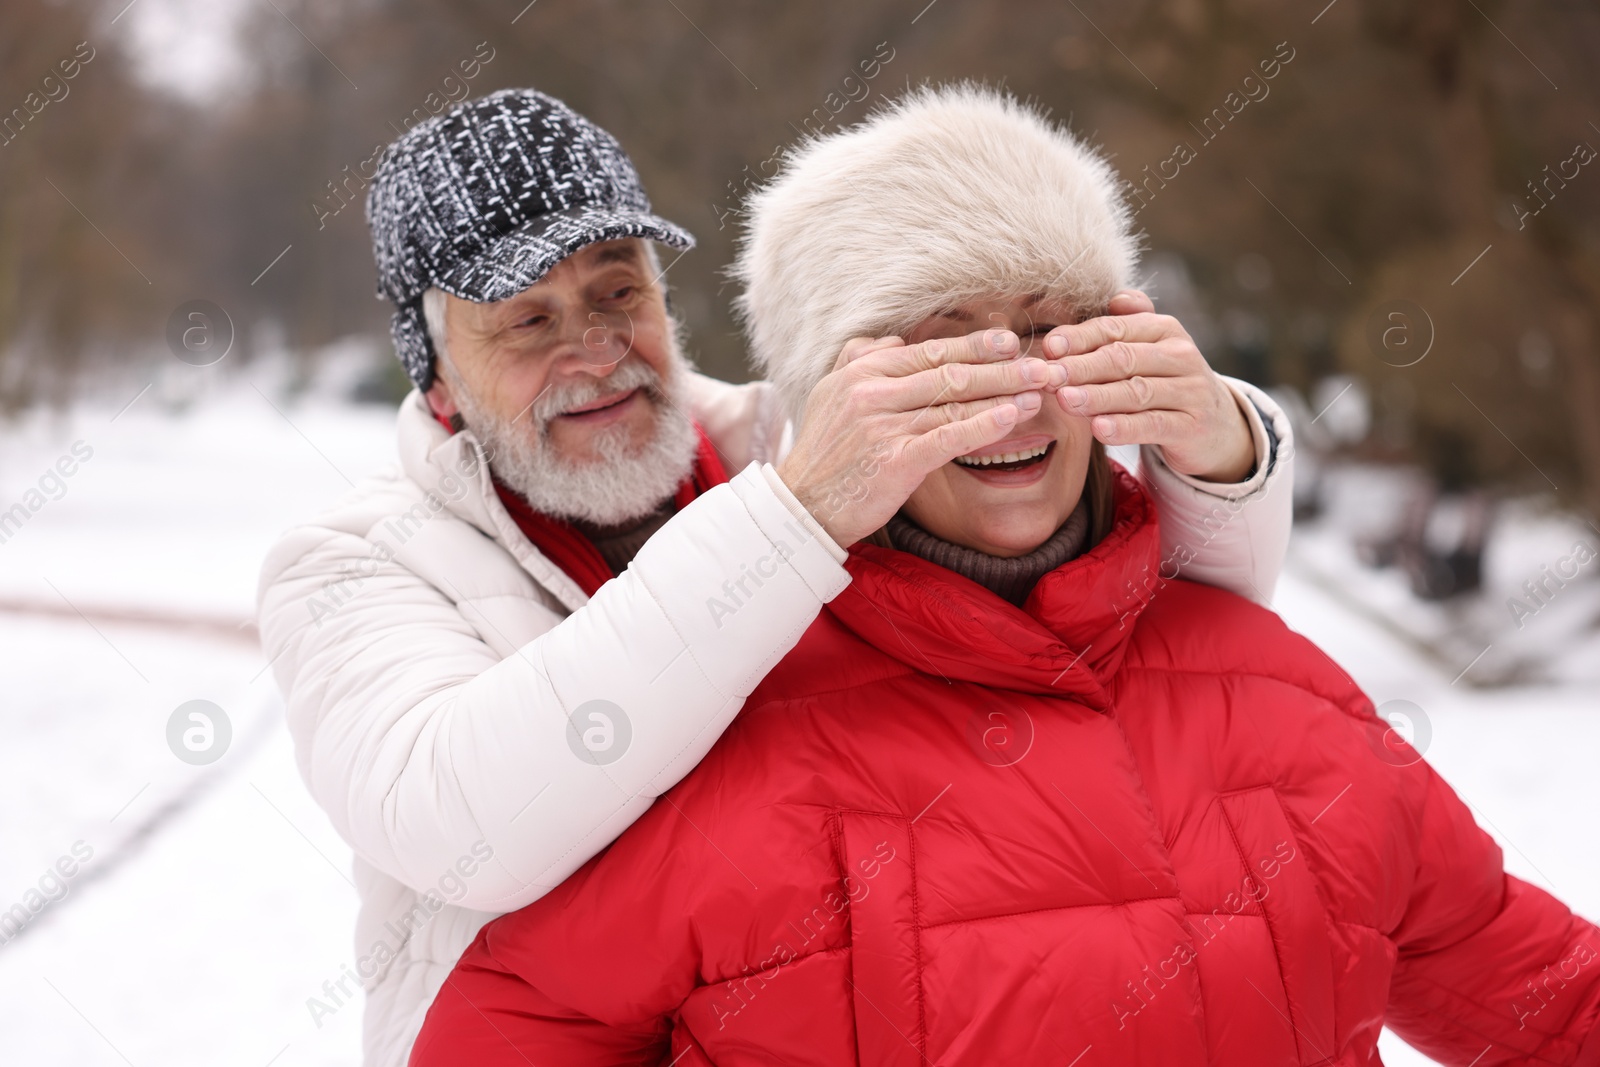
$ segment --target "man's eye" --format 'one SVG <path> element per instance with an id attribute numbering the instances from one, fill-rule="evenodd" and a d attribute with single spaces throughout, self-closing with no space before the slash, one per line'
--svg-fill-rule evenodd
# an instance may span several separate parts
<path id="1" fill-rule="evenodd" d="M 606 299 L 615 301 L 620 300 L 625 300 L 632 297 L 636 290 L 635 286 L 627 286 L 616 290 L 609 294 Z"/>
<path id="2" fill-rule="evenodd" d="M 549 317 L 545 315 L 535 315 L 515 323 L 518 328 L 528 327 L 535 327 L 543 325 L 549 321 Z"/>

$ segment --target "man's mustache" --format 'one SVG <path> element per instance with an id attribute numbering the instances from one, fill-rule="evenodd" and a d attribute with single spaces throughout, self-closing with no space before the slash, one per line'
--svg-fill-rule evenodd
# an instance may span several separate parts
<path id="1" fill-rule="evenodd" d="M 666 387 L 661 375 L 641 358 L 629 355 L 607 378 L 575 381 L 548 388 L 528 409 L 528 418 L 542 435 L 547 432 L 551 419 L 607 395 L 642 387 L 651 398 L 659 403 L 666 399 Z"/>

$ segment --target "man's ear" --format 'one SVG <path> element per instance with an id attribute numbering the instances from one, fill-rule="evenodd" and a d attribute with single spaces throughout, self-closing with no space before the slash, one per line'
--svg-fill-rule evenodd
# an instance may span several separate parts
<path id="1" fill-rule="evenodd" d="M 428 343 L 433 355 L 434 367 L 433 381 L 424 395 L 431 412 L 437 420 L 450 426 L 453 432 L 458 432 L 462 425 L 460 410 L 448 379 L 456 375 L 446 373 L 447 356 L 441 350 L 444 344 L 434 336 L 434 324 L 426 313 L 426 297 L 424 318 L 427 325 Z M 457 298 L 444 294 L 443 316 L 447 321 L 449 304 Z M 444 323 L 439 323 L 441 330 L 448 328 Z"/>
<path id="2" fill-rule="evenodd" d="M 436 366 L 434 381 L 424 396 L 429 407 L 436 420 L 448 426 L 452 432 L 458 432 L 464 427 L 464 420 L 457 405 L 449 384 Z"/>
<path id="3" fill-rule="evenodd" d="M 436 368 L 434 381 L 424 396 L 433 414 L 440 419 L 451 419 L 460 413 L 449 385 L 445 380 L 443 375 L 438 373 Z"/>

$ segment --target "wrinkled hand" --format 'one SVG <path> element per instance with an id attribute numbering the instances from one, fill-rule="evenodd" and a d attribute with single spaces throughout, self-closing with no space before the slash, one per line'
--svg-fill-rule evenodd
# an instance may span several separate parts
<path id="1" fill-rule="evenodd" d="M 777 469 L 783 481 L 837 543 L 846 547 L 884 525 L 931 472 L 960 455 L 1003 439 L 1017 423 L 1039 413 L 1044 391 L 1066 383 L 1067 372 L 1052 362 L 1034 357 L 1018 358 L 1021 342 L 1012 330 L 993 329 L 909 346 L 899 337 L 853 339 L 847 343 L 833 369 L 811 393 L 795 445 Z"/>
<path id="2" fill-rule="evenodd" d="M 1129 290 L 1116 295 L 1106 315 L 1052 330 L 1044 340 L 1044 354 L 1067 368 L 1068 384 L 1056 391 L 1060 403 L 1068 414 L 1091 417 L 1091 433 L 1105 444 L 1152 444 L 1160 446 L 1169 466 L 1183 474 L 1213 482 L 1230 483 L 1244 480 L 1255 462 L 1255 450 L 1248 423 L 1232 391 L 1210 367 L 1187 332 L 1174 317 L 1154 313 L 1152 301 L 1143 293 Z"/>

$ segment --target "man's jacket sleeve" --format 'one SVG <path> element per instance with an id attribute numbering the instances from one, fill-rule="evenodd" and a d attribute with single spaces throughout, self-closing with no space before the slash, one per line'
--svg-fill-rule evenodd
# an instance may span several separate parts
<path id="1" fill-rule="evenodd" d="M 409 886 L 428 887 L 485 841 L 494 856 L 470 881 L 460 906 L 488 912 L 508 911 L 538 899 L 611 841 L 702 758 L 754 688 L 849 580 L 832 547 L 818 542 L 754 465 L 686 507 L 655 534 L 626 571 L 565 619 L 524 594 L 510 610 L 543 613 L 547 630 L 506 655 L 487 644 L 484 604 L 501 594 L 496 588 L 461 588 L 421 561 L 483 551 L 482 533 L 464 523 L 428 523 L 391 560 L 372 568 L 374 541 L 348 530 L 305 527 L 283 539 L 264 567 L 260 612 L 263 645 L 286 695 L 301 770 L 314 796 L 360 857 Z M 316 618 L 305 607 L 343 574 L 361 574 L 360 590 L 331 612 Z M 589 759 L 592 739 L 606 751 Z"/>

